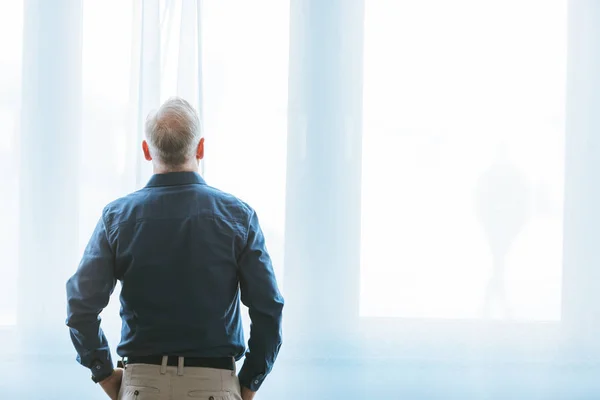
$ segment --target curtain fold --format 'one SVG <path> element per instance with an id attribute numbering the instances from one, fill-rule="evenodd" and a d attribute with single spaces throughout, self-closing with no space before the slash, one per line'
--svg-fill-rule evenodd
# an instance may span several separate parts
<path id="1" fill-rule="evenodd" d="M 23 58 L 19 178 L 19 193 L 20 213 L 19 223 L 18 324 L 24 352 L 45 353 L 53 346 L 59 347 L 65 343 L 56 324 L 64 315 L 64 285 L 72 266 L 77 264 L 78 214 L 78 191 L 82 113 L 82 0 L 58 0 L 51 3 L 41 0 L 25 0 L 24 14 Z M 40 331 L 46 332 L 42 337 L 37 336 Z"/>
<path id="2" fill-rule="evenodd" d="M 140 66 L 131 77 L 132 81 L 137 81 L 137 95 L 134 102 L 137 113 L 135 130 L 136 134 L 136 142 L 138 146 L 144 138 L 144 127 L 146 118 L 149 112 L 160 105 L 161 67 L 161 41 L 160 4 L 159 0 L 142 0 L 140 9 L 141 19 L 138 32 L 139 36 L 139 48 L 132 48 L 135 61 L 133 65 Z M 151 166 L 141 155 L 141 150 L 137 150 L 137 154 L 136 173 L 136 188 L 143 186 L 152 173 Z"/>
<path id="3" fill-rule="evenodd" d="M 180 29 L 178 55 L 177 84 L 177 95 L 186 99 L 196 108 L 199 108 L 198 81 L 199 83 L 198 75 L 199 71 L 197 67 L 198 63 L 197 51 L 198 33 L 197 5 L 196 1 L 187 0 L 182 2 L 180 21 Z"/>
<path id="4" fill-rule="evenodd" d="M 0 48 L 4 49 L 0 53 L 0 167 L 3 171 L 2 192 L 0 199 L 0 250 L 2 257 L 0 288 L 0 326 L 16 324 L 16 312 L 14 301 L 18 294 L 15 283 L 17 279 L 19 238 L 18 232 L 19 220 L 19 124 L 19 115 L 21 98 L 22 46 L 23 18 L 23 0 L 15 0 L 2 5 L 4 12 L 0 14 Z"/>

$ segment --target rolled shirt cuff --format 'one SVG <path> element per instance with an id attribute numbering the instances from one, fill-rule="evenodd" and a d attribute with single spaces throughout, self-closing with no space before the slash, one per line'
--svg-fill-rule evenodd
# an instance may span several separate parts
<path id="1" fill-rule="evenodd" d="M 113 373 L 114 369 L 112 362 L 94 361 L 90 369 L 94 381 L 99 382 L 109 377 Z"/>
<path id="2" fill-rule="evenodd" d="M 239 376 L 240 384 L 241 386 L 249 389 L 252 391 L 257 392 L 260 387 L 263 383 L 266 377 L 266 375 L 260 374 L 252 377 L 248 376 L 244 376 L 241 372 Z"/>

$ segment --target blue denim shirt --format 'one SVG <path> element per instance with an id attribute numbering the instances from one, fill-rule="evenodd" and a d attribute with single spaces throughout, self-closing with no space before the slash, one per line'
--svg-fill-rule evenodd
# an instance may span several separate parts
<path id="1" fill-rule="evenodd" d="M 283 299 L 279 291 L 271 262 L 257 216 L 253 209 L 235 197 L 208 186 L 199 174 L 190 171 L 154 175 L 145 188 L 113 202 L 105 208 L 86 249 L 76 273 L 67 282 L 68 311 L 67 324 L 81 364 L 91 369 L 94 376 L 101 377 L 112 370 L 113 365 L 107 340 L 100 326 L 99 314 L 106 306 L 118 280 L 123 284 L 120 297 L 122 324 L 121 342 L 117 348 L 119 356 L 166 355 L 197 357 L 243 357 L 246 350 L 240 312 L 240 299 L 248 307 L 252 325 L 245 361 L 239 373 L 240 383 L 251 390 L 257 390 L 272 367 L 280 348 Z"/>

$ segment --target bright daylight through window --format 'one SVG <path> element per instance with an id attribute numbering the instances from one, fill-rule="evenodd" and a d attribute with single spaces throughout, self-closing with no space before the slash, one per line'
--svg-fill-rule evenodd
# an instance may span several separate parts
<path id="1" fill-rule="evenodd" d="M 414 318 L 560 320 L 562 240 L 567 17 L 566 0 L 455 1 L 439 0 L 421 1 L 371 0 L 365 2 L 363 169 L 362 184 L 361 315 Z"/>

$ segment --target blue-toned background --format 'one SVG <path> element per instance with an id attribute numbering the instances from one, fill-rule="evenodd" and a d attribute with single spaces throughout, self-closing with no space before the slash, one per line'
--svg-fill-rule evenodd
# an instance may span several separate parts
<path id="1" fill-rule="evenodd" d="M 144 116 L 171 95 L 183 96 L 199 109 L 206 139 L 206 157 L 200 169 L 208 183 L 240 197 L 257 209 L 286 301 L 284 343 L 279 360 L 256 399 L 600 399 L 600 59 L 600 2 L 591 0 L 255 0 L 0 0 L 0 399 L 103 399 L 103 393 L 89 380 L 89 372 L 77 365 L 65 324 L 65 281 L 74 271 L 104 204 L 144 185 L 152 171 L 141 154 Z M 120 332 L 118 289 L 103 315 L 103 326 L 114 350 Z"/>

